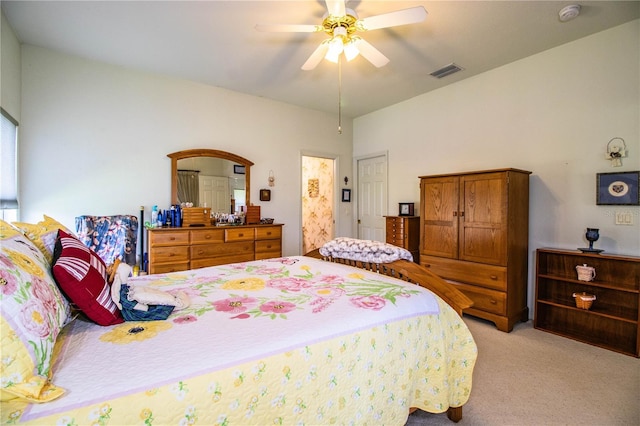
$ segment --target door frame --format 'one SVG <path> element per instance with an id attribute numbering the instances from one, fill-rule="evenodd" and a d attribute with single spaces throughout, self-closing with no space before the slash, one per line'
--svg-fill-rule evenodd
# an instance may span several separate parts
<path id="1" fill-rule="evenodd" d="M 359 184 L 359 171 L 360 173 L 359 165 L 361 160 L 366 160 L 378 157 L 384 157 L 386 171 L 385 175 L 386 179 L 383 186 L 384 190 L 384 214 L 388 214 L 389 190 L 389 159 L 388 150 L 385 150 L 364 155 L 353 157 L 353 168 L 354 172 L 353 179 L 353 184 L 355 196 L 352 197 L 354 204 L 354 210 L 352 228 L 354 231 L 355 238 L 360 238 L 360 232 L 359 223 L 360 219 L 359 214 L 359 196 L 358 192 Z"/>
<path id="2" fill-rule="evenodd" d="M 336 232 L 340 225 L 339 210 L 340 195 L 338 193 L 340 190 L 338 175 L 339 167 L 339 154 L 307 150 L 301 150 L 298 160 L 299 160 L 298 169 L 299 194 L 301 196 L 303 188 L 302 175 L 302 157 L 315 157 L 333 160 L 333 176 L 334 180 L 333 191 L 333 209 L 332 213 L 333 217 L 333 233 L 332 238 L 335 238 Z M 304 242 L 302 230 L 303 216 L 302 202 L 301 198 L 298 205 L 299 217 L 299 245 L 298 252 L 303 255 Z"/>

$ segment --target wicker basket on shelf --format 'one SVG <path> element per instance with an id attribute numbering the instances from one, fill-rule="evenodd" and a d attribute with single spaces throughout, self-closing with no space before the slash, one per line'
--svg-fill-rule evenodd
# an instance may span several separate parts
<path id="1" fill-rule="evenodd" d="M 576 306 L 577 308 L 586 310 L 590 309 L 593 303 L 596 299 L 596 295 L 586 293 L 585 291 L 581 293 L 573 293 L 573 297 L 575 298 Z"/>

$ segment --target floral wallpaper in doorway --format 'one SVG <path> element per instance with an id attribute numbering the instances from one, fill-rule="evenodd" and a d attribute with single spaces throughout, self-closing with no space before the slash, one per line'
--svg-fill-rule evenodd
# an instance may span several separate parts
<path id="1" fill-rule="evenodd" d="M 333 238 L 334 178 L 334 160 L 323 158 L 302 156 L 302 226 L 303 254 L 320 247 L 325 243 Z"/>

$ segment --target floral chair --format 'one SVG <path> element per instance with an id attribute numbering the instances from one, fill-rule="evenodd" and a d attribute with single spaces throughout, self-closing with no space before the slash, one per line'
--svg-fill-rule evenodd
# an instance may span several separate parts
<path id="1" fill-rule="evenodd" d="M 85 245 L 94 250 L 107 265 L 113 264 L 117 258 L 131 266 L 136 264 L 136 251 L 138 231 L 138 217 L 130 215 L 94 216 L 86 216 L 80 216 L 75 218 L 76 231 L 77 236 Z"/>

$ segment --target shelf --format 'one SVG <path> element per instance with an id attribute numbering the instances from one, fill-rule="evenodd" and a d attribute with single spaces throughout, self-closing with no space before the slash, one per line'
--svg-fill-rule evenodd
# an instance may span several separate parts
<path id="1" fill-rule="evenodd" d="M 561 276 L 546 274 L 539 274 L 539 277 L 544 278 L 550 279 L 558 281 L 564 281 L 573 283 L 581 285 L 596 287 L 635 294 L 640 294 L 640 290 L 631 288 L 622 288 L 616 285 L 596 280 L 592 281 L 583 281 L 572 278 Z"/>
<path id="2" fill-rule="evenodd" d="M 538 329 L 611 350 L 638 357 L 640 353 L 640 257 L 587 254 L 581 252 L 552 249 L 538 249 L 536 255 L 536 286 L 534 326 Z M 577 308 L 573 294 L 583 292 L 595 295 L 596 298 L 589 310 Z M 594 267 L 596 271 L 596 278 L 592 281 L 582 281 L 577 279 L 576 266 L 584 264 Z"/>

